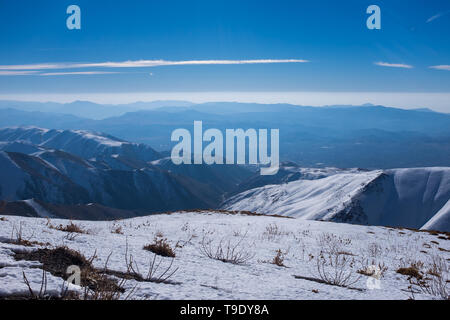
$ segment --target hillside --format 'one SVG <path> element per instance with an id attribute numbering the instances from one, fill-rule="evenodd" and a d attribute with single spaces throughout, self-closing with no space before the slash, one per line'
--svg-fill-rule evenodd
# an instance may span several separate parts
<path id="1" fill-rule="evenodd" d="M 234 210 L 246 210 L 264 213 L 278 214 L 302 219 L 336 221 L 370 225 L 386 225 L 416 228 L 429 228 L 431 224 L 427 226 L 427 222 L 439 213 L 439 223 L 435 222 L 432 226 L 439 226 L 439 230 L 450 231 L 450 225 L 446 223 L 450 213 L 446 204 L 450 198 L 450 168 L 413 168 L 407 169 L 380 170 L 363 172 L 337 173 L 324 178 L 312 180 L 299 180 L 277 185 L 268 185 L 243 192 L 230 198 L 221 206 L 225 209 Z"/>

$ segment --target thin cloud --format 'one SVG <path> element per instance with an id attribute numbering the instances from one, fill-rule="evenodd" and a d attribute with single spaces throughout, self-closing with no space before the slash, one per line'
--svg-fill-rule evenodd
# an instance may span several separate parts
<path id="1" fill-rule="evenodd" d="M 60 72 L 44 73 L 40 73 L 37 75 L 42 76 L 56 76 L 75 75 L 93 75 L 112 74 L 116 74 L 119 72 L 103 72 L 91 71 L 88 71 L 84 72 Z"/>
<path id="2" fill-rule="evenodd" d="M 378 66 L 386 67 L 397 68 L 403 68 L 410 69 L 414 67 L 412 65 L 404 64 L 399 64 L 383 62 L 375 62 L 374 64 Z"/>
<path id="3" fill-rule="evenodd" d="M 308 60 L 298 59 L 261 59 L 257 60 L 195 60 L 177 61 L 155 60 L 138 60 L 134 61 L 112 62 L 86 63 L 52 63 L 36 64 L 14 65 L 0 65 L 0 70 L 40 70 L 63 69 L 101 68 L 137 68 L 150 67 L 169 66 L 192 65 L 229 65 L 252 64 L 268 64 L 291 63 L 305 63 L 309 62 Z"/>
<path id="4" fill-rule="evenodd" d="M 429 23 L 437 19 L 450 13 L 450 10 L 446 11 L 444 11 L 437 14 L 433 16 L 428 19 L 427 19 L 426 23 Z"/>
<path id="5" fill-rule="evenodd" d="M 439 70 L 443 70 L 450 71 L 450 65 L 437 65 L 435 66 L 431 66 L 428 68 Z"/>
<path id="6" fill-rule="evenodd" d="M 38 72 L 36 71 L 0 71 L 0 76 L 15 76 L 30 75 L 34 75 Z"/>

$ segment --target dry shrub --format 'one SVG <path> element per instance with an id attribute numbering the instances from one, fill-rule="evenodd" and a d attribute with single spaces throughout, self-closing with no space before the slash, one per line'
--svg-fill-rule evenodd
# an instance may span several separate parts
<path id="1" fill-rule="evenodd" d="M 160 238 L 156 236 L 153 243 L 144 246 L 143 249 L 164 257 L 174 257 L 176 256 L 174 250 L 171 248 L 169 243 L 168 243 L 166 238 Z"/>
<path id="2" fill-rule="evenodd" d="M 348 287 L 355 283 L 359 280 L 360 276 L 356 276 L 353 268 L 355 264 L 355 259 L 337 252 L 335 253 L 327 253 L 321 252 L 317 258 L 316 263 L 316 271 L 319 278 L 328 284 L 344 287 Z"/>
<path id="3" fill-rule="evenodd" d="M 382 278 L 388 269 L 388 268 L 385 264 L 381 262 L 377 263 L 374 260 L 369 264 L 368 260 L 363 260 L 361 269 L 356 270 L 359 274 L 380 279 Z"/>
<path id="4" fill-rule="evenodd" d="M 375 243 L 370 243 L 368 246 L 368 253 L 370 257 L 377 258 L 382 255 L 383 249 L 382 251 L 382 247 L 379 244 Z"/>
<path id="5" fill-rule="evenodd" d="M 21 222 L 18 227 L 14 224 L 12 228 L 10 243 L 18 245 L 28 246 L 32 246 L 32 242 L 28 239 L 24 239 L 23 234 L 22 222 Z"/>
<path id="6" fill-rule="evenodd" d="M 415 278 L 419 280 L 423 278 L 423 277 L 419 270 L 415 267 L 413 266 L 409 266 L 411 267 L 404 267 L 397 269 L 397 273 L 408 276 L 409 277 Z"/>
<path id="7" fill-rule="evenodd" d="M 288 253 L 281 251 L 283 250 L 279 249 L 276 252 L 276 256 L 273 258 L 272 263 L 276 265 L 281 267 L 285 267 L 284 263 L 285 255 Z"/>
<path id="8" fill-rule="evenodd" d="M 323 233 L 318 236 L 317 241 L 318 245 L 321 249 L 321 251 L 327 254 L 335 255 L 339 255 L 341 253 L 347 252 L 346 247 L 350 246 L 352 242 L 351 239 L 340 237 L 330 233 Z"/>
<path id="9" fill-rule="evenodd" d="M 37 241 L 33 241 L 29 240 L 34 236 L 32 235 L 26 239 L 25 239 L 23 235 L 22 222 L 21 222 L 18 227 L 14 224 L 12 229 L 11 236 L 9 243 L 17 245 L 26 246 L 30 247 L 34 245 L 45 246 L 49 245 L 49 243 L 44 243 Z"/>
<path id="10" fill-rule="evenodd" d="M 138 267 L 137 263 L 133 259 L 132 255 L 126 258 L 127 268 L 127 274 L 137 281 L 142 282 L 164 283 L 167 284 L 180 284 L 177 282 L 169 280 L 178 270 L 180 268 L 172 268 L 173 264 L 174 258 L 172 258 L 169 264 L 164 267 L 160 267 L 163 261 L 163 257 L 158 259 L 158 255 L 154 254 L 152 259 L 150 259 L 148 268 L 146 276 L 143 276 Z"/>
<path id="11" fill-rule="evenodd" d="M 56 300 L 75 299 L 79 298 L 78 293 L 68 290 L 68 287 L 62 286 L 59 294 L 51 293 L 47 291 L 47 273 L 43 268 L 43 270 L 39 292 L 33 290 L 24 271 L 22 272 L 23 276 L 23 280 L 28 289 L 29 295 L 24 294 L 14 295 L 8 297 L 2 297 L 3 299 L 16 300 Z"/>
<path id="12" fill-rule="evenodd" d="M 111 233 L 123 235 L 122 227 L 120 226 L 116 227 L 111 230 Z"/>
<path id="13" fill-rule="evenodd" d="M 61 224 L 58 226 L 54 227 L 50 225 L 50 229 L 51 228 L 61 231 L 70 233 L 87 234 L 88 234 L 88 232 L 84 230 L 79 226 L 75 224 L 71 221 L 68 225 L 64 226 Z"/>
<path id="14" fill-rule="evenodd" d="M 181 283 L 169 280 L 178 270 L 178 268 L 172 268 L 174 258 L 172 258 L 169 264 L 164 267 L 160 265 L 162 265 L 164 258 L 160 257 L 156 254 L 153 255 L 153 259 L 150 259 L 148 268 L 147 273 L 145 276 L 140 272 L 139 267 L 137 263 L 134 259 L 132 254 L 128 254 L 128 245 L 127 243 L 125 255 L 126 272 L 118 271 L 105 268 L 104 273 L 118 277 L 123 279 L 134 280 L 138 282 L 149 282 L 169 284 L 179 284 Z"/>
<path id="15" fill-rule="evenodd" d="M 344 287 L 348 287 L 357 282 L 360 277 L 353 269 L 355 265 L 355 259 L 348 254 L 347 246 L 351 245 L 351 240 L 346 238 L 339 237 L 330 233 L 323 233 L 316 239 L 321 250 L 316 259 L 316 267 L 315 271 L 317 275 L 324 283 Z"/>
<path id="16" fill-rule="evenodd" d="M 446 300 L 450 300 L 450 294 L 448 286 L 450 282 L 449 273 L 450 271 L 447 263 L 444 259 L 437 255 L 433 255 L 431 262 L 420 270 L 415 270 L 420 274 L 415 276 L 409 275 L 409 279 L 410 284 L 409 289 L 414 299 L 414 293 L 421 293 L 431 295 L 439 299 Z"/>
<path id="17" fill-rule="evenodd" d="M 280 228 L 277 224 L 273 223 L 268 225 L 267 225 L 265 230 L 263 233 L 263 238 L 267 239 L 268 240 L 273 240 L 280 236 L 287 235 L 290 233 Z"/>
<path id="18" fill-rule="evenodd" d="M 238 240 L 233 242 L 230 240 L 221 239 L 218 243 L 214 244 L 213 240 L 205 234 L 203 237 L 201 245 L 200 252 L 209 258 L 221 261 L 227 263 L 241 265 L 246 263 L 253 258 L 255 254 L 248 250 L 248 246 L 242 242 L 246 239 L 247 232 L 238 239 Z"/>

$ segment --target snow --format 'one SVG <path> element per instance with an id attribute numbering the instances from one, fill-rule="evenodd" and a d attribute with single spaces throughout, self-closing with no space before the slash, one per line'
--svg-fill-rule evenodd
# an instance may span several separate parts
<path id="1" fill-rule="evenodd" d="M 230 199 L 223 205 L 224 209 L 231 210 L 246 210 L 254 212 L 290 216 L 297 218 L 318 220 L 327 218 L 330 214 L 334 213 L 343 208 L 344 202 L 353 196 L 371 181 L 380 176 L 383 171 L 372 171 L 374 172 L 353 173 L 335 174 L 322 179 L 310 180 L 301 180 L 279 185 L 271 185 L 246 191 Z"/>
<path id="2" fill-rule="evenodd" d="M 99 134 L 95 134 L 91 132 L 82 130 L 74 130 L 72 131 L 80 135 L 84 138 L 86 139 L 95 141 L 102 145 L 106 145 L 112 147 L 118 147 L 122 146 L 123 143 L 129 144 L 129 142 L 125 142 L 120 140 L 114 140 L 111 138 L 106 137 Z"/>
<path id="3" fill-rule="evenodd" d="M 387 170 L 336 172 L 330 171 L 331 176 L 313 180 L 303 179 L 276 185 L 268 185 L 242 192 L 228 199 L 222 204 L 222 208 L 230 210 L 246 210 L 266 214 L 278 214 L 302 219 L 327 220 L 356 223 L 370 225 L 399 226 L 419 229 L 426 226 L 431 227 L 427 224 L 435 215 L 439 222 L 432 223 L 435 227 L 439 226 L 439 231 L 450 231 L 449 209 L 446 205 L 450 199 L 450 167 L 432 167 L 423 168 L 391 169 Z"/>
<path id="4" fill-rule="evenodd" d="M 407 277 L 396 273 L 397 268 L 413 261 L 429 262 L 433 255 L 439 255 L 448 262 L 450 254 L 437 248 L 450 249 L 448 242 L 426 232 L 419 232 L 381 227 L 352 225 L 340 223 L 324 222 L 266 216 L 255 216 L 209 212 L 179 212 L 171 214 L 154 215 L 117 221 L 74 221 L 90 234 L 81 234 L 70 241 L 66 238 L 67 233 L 49 228 L 47 219 L 7 216 L 5 221 L 0 221 L 0 294 L 9 294 L 25 292 L 22 275 L 23 270 L 37 292 L 41 284 L 42 269 L 32 268 L 40 263 L 25 261 L 14 261 L 12 250 L 33 250 L 37 249 L 8 244 L 5 240 L 10 238 L 14 228 L 21 224 L 24 238 L 58 246 L 64 245 L 81 252 L 89 258 L 96 252 L 97 257 L 93 262 L 96 267 L 103 268 L 110 254 L 108 268 L 125 271 L 125 251 L 132 255 L 143 274 L 154 255 L 142 249 L 144 245 L 152 242 L 156 234 L 163 234 L 177 254 L 172 267 L 180 269 L 169 279 L 181 284 L 160 284 L 130 280 L 125 287 L 129 289 L 138 286 L 132 299 L 408 299 L 411 295 L 406 291 L 409 284 Z M 342 249 L 354 255 L 356 268 L 365 258 L 385 264 L 388 268 L 381 280 L 379 289 L 369 289 L 367 285 L 368 277 L 362 275 L 353 286 L 361 291 L 294 278 L 294 274 L 316 278 L 314 257 L 323 249 L 318 240 L 324 234 L 331 234 L 351 242 Z M 243 265 L 236 265 L 211 259 L 201 253 L 201 244 L 204 237 L 216 244 L 223 240 L 233 243 L 241 242 L 241 246 L 255 255 Z M 270 263 L 278 249 L 288 252 L 284 261 L 285 267 L 280 267 Z M 62 279 L 55 278 L 49 274 L 49 290 L 59 291 Z M 52 225 L 69 224 L 67 220 L 51 219 Z M 163 268 L 170 264 L 171 258 L 160 258 Z M 433 296 L 416 294 L 415 298 L 433 300 Z M 122 229 L 123 234 L 111 233 L 119 225 Z M 277 233 L 268 233 L 267 227 L 277 227 Z M 380 250 L 372 250 L 375 244 Z"/>
<path id="5" fill-rule="evenodd" d="M 450 224 L 450 200 L 448 201 L 447 201 L 446 205 L 442 207 L 442 209 L 427 222 L 421 229 L 426 230 L 443 230 L 447 229 Z"/>
<path id="6" fill-rule="evenodd" d="M 39 217 L 46 218 L 50 218 L 54 217 L 53 215 L 46 210 L 38 203 L 33 199 L 29 199 L 27 200 L 23 200 L 23 202 L 24 202 L 34 209 L 34 210 Z"/>

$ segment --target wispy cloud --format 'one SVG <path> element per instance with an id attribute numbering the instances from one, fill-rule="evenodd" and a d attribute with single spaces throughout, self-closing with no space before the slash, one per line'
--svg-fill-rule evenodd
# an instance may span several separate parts
<path id="1" fill-rule="evenodd" d="M 437 14 L 433 16 L 428 19 L 427 19 L 426 23 L 429 23 L 441 17 L 450 13 L 450 10 L 446 11 L 444 11 Z"/>
<path id="2" fill-rule="evenodd" d="M 450 71 L 450 65 L 437 65 L 435 66 L 430 66 L 429 68 L 433 69 L 442 70 Z"/>
<path id="3" fill-rule="evenodd" d="M 40 70 L 63 69 L 101 68 L 139 68 L 150 67 L 169 66 L 192 65 L 229 65 L 252 64 L 268 64 L 291 63 L 305 63 L 309 62 L 308 60 L 298 59 L 261 59 L 257 60 L 192 60 L 178 61 L 156 60 L 141 60 L 117 62 L 103 62 L 81 63 L 47 63 L 35 64 L 13 65 L 0 65 L 0 70 Z"/>
<path id="4" fill-rule="evenodd" d="M 414 67 L 412 65 L 404 64 L 389 63 L 385 62 L 375 62 L 374 64 L 378 66 L 386 67 L 397 68 L 403 68 L 410 69 Z"/>
<path id="5" fill-rule="evenodd" d="M 108 72 L 90 71 L 86 71 L 84 72 L 58 72 L 40 73 L 37 75 L 42 76 L 55 76 L 74 75 L 93 75 L 112 74 L 116 74 L 119 72 Z"/>
<path id="6" fill-rule="evenodd" d="M 0 76 L 14 76 L 29 75 L 33 75 L 37 73 L 37 71 L 4 71 L 0 70 Z"/>

